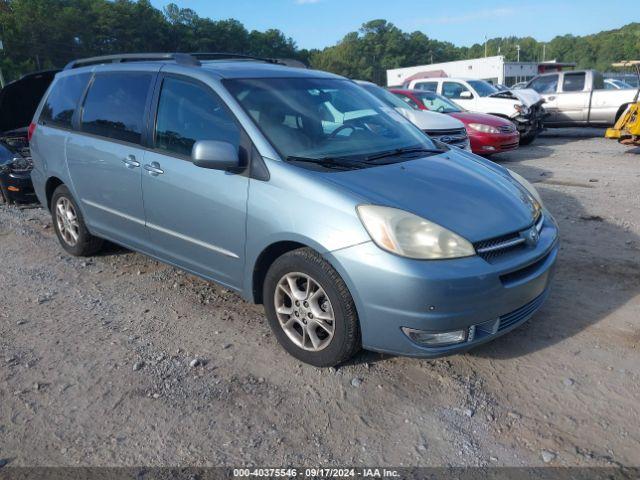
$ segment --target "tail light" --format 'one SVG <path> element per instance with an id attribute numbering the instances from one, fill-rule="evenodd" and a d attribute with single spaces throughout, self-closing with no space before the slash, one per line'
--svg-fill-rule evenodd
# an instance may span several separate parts
<path id="1" fill-rule="evenodd" d="M 31 123 L 28 128 L 28 132 L 27 137 L 29 142 L 30 142 L 35 132 L 36 127 L 36 123 Z"/>

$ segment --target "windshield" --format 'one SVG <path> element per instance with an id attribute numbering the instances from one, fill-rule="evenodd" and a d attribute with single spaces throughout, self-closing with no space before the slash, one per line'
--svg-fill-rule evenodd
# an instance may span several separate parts
<path id="1" fill-rule="evenodd" d="M 614 79 L 610 79 L 609 81 L 614 84 L 621 89 L 630 89 L 634 88 L 634 87 L 627 83 L 621 80 Z"/>
<path id="2" fill-rule="evenodd" d="M 456 104 L 445 97 L 432 92 L 422 91 L 416 91 L 413 95 L 419 99 L 428 110 L 443 113 L 455 113 L 465 111 L 461 107 Z"/>
<path id="3" fill-rule="evenodd" d="M 308 160 L 322 160 L 348 157 L 353 160 L 365 160 L 380 153 L 401 149 L 419 149 L 436 150 L 435 144 L 416 127 L 394 110 L 378 102 L 359 86 L 349 80 L 306 78 L 258 78 L 254 79 L 231 79 L 223 81 L 225 86 L 241 105 L 284 159 L 296 157 Z"/>
<path id="4" fill-rule="evenodd" d="M 485 81 L 479 80 L 469 80 L 468 83 L 477 92 L 479 96 L 484 97 L 488 96 L 495 93 L 499 93 L 499 90 L 489 83 Z"/>

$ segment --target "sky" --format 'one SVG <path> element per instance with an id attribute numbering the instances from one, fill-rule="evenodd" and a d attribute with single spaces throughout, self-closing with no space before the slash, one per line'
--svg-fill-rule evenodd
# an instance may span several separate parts
<path id="1" fill-rule="evenodd" d="M 348 33 L 356 30 L 366 21 L 382 18 L 392 22 L 404 31 L 422 31 L 431 38 L 451 42 L 458 46 L 467 46 L 484 41 L 484 37 L 531 36 L 541 41 L 551 40 L 554 36 L 567 34 L 582 35 L 620 27 L 633 21 L 640 21 L 640 13 L 634 12 L 629 0 L 537 0 L 533 1 L 413 0 L 168 0 L 151 0 L 155 7 L 161 8 L 172 2 L 183 8 L 191 8 L 200 16 L 216 20 L 234 18 L 240 21 L 249 29 L 264 30 L 275 27 L 294 39 L 300 48 L 322 48 L 336 43 Z"/>

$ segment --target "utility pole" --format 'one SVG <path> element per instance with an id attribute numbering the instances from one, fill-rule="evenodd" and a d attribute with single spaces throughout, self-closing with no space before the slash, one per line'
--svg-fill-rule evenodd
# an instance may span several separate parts
<path id="1" fill-rule="evenodd" d="M 543 50 L 542 57 L 542 61 L 543 63 L 546 59 L 546 43 L 543 43 Z"/>
<path id="2" fill-rule="evenodd" d="M 484 42 L 484 56 L 486 59 L 487 55 L 487 35 L 485 35 Z"/>
<path id="3" fill-rule="evenodd" d="M 520 62 L 520 49 L 521 49 L 520 45 L 516 45 L 517 55 L 517 62 Z"/>

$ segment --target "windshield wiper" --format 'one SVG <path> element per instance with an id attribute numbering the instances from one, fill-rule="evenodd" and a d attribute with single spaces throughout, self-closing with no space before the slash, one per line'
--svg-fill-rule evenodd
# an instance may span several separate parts
<path id="1" fill-rule="evenodd" d="M 365 161 L 369 161 L 383 158 L 393 156 L 397 156 L 405 154 L 414 153 L 420 153 L 437 154 L 446 152 L 446 150 L 440 149 L 431 149 L 420 147 L 410 147 L 408 148 L 400 148 L 388 151 L 382 152 L 378 154 L 371 155 L 365 158 Z"/>
<path id="2" fill-rule="evenodd" d="M 300 162 L 317 164 L 326 168 L 343 169 L 353 169 L 358 167 L 369 166 L 371 165 L 353 160 L 349 160 L 338 157 L 325 157 L 317 158 L 294 156 L 289 156 L 285 159 L 289 162 Z"/>

